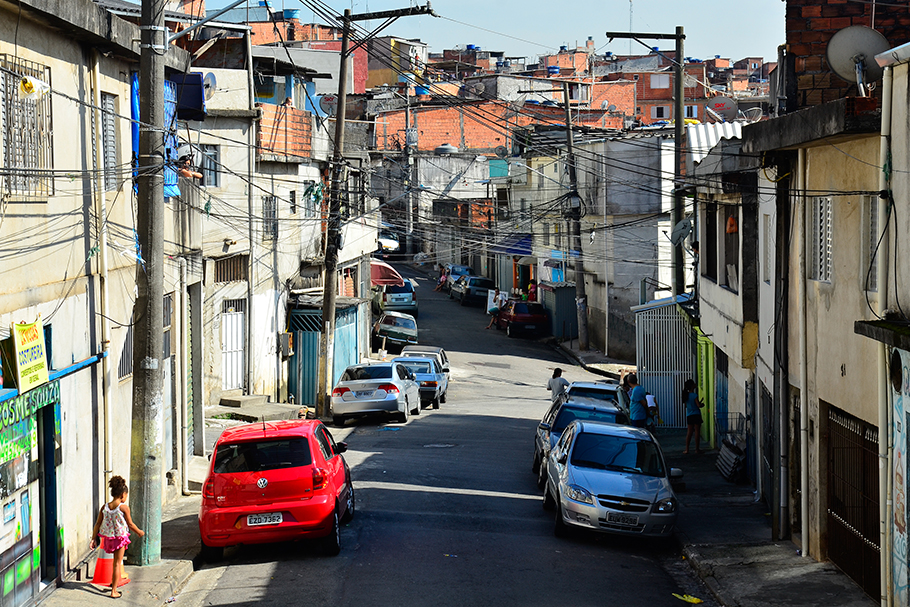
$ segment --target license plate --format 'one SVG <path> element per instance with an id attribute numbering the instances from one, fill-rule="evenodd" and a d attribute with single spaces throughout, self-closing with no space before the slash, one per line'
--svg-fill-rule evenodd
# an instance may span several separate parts
<path id="1" fill-rule="evenodd" d="M 635 515 L 624 514 L 609 512 L 607 518 L 608 522 L 629 526 L 634 526 L 638 525 L 639 516 Z"/>
<path id="2" fill-rule="evenodd" d="M 367 398 L 372 396 L 374 392 L 373 390 L 369 390 L 367 391 L 357 391 L 356 393 L 356 397 L 359 398 Z"/>
<path id="3" fill-rule="evenodd" d="M 268 513 L 264 514 L 248 515 L 247 520 L 247 526 L 258 526 L 279 524 L 283 522 L 283 517 L 282 513 Z"/>
<path id="4" fill-rule="evenodd" d="M 526 325 L 525 328 L 529 330 L 533 330 L 536 329 L 536 325 Z"/>

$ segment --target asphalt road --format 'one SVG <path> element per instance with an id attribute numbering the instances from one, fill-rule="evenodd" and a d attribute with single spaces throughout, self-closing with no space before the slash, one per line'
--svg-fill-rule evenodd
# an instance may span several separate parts
<path id="1" fill-rule="evenodd" d="M 437 607 L 471 605 L 639 605 L 644 606 L 685 605 L 671 593 L 706 595 L 670 542 L 575 534 L 564 541 L 553 536 L 553 515 L 544 511 L 531 469 L 533 431 L 550 400 L 545 384 L 555 366 L 562 366 L 569 381 L 593 379 L 588 373 L 569 364 L 558 352 L 531 339 L 507 338 L 503 332 L 484 329 L 488 319 L 479 307 L 461 307 L 442 293 L 432 292 L 433 280 L 405 269 L 402 273 L 418 279 L 420 343 L 445 346 L 453 363 L 448 401 L 437 411 L 426 410 L 405 424 L 358 421 L 332 432 L 350 445 L 346 458 L 352 467 L 358 514 L 343 531 L 341 555 L 323 558 L 314 545 L 303 543 L 231 548 L 219 565 L 203 565 L 177 597 L 180 606 L 310 605 L 357 606 L 425 605 Z"/>

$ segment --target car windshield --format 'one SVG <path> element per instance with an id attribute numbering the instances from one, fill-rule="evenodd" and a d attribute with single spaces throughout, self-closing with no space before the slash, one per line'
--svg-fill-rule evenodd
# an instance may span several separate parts
<path id="1" fill-rule="evenodd" d="M 484 288 L 493 288 L 493 282 L 488 279 L 479 278 L 472 281 L 472 286 Z"/>
<path id="2" fill-rule="evenodd" d="M 388 379 L 392 377 L 392 370 L 391 366 L 365 366 L 361 367 L 353 367 L 346 369 L 339 381 L 358 381 L 376 379 Z"/>
<path id="3" fill-rule="evenodd" d="M 398 241 L 398 237 L 394 234 L 389 232 L 380 232 L 379 236 L 380 237 L 378 238 L 391 240 Z"/>
<path id="4" fill-rule="evenodd" d="M 552 432 L 558 435 L 573 421 L 577 420 L 586 421 L 592 421 L 622 424 L 628 424 L 628 420 L 623 413 L 616 411 L 607 411 L 585 408 L 579 408 L 568 406 L 564 406 L 559 411 L 553 425 Z"/>
<path id="5" fill-rule="evenodd" d="M 582 432 L 576 439 L 571 456 L 571 464 L 574 466 L 614 471 L 658 477 L 665 476 L 663 464 L 657 446 L 651 441 L 625 437 Z"/>
<path id="6" fill-rule="evenodd" d="M 431 366 L 430 362 L 424 361 L 402 361 L 402 364 L 412 373 L 432 373 Z"/>
<path id="7" fill-rule="evenodd" d="M 413 287 L 410 281 L 406 280 L 402 286 L 392 285 L 387 285 L 385 289 L 386 293 L 409 293 L 413 292 Z"/>
<path id="8" fill-rule="evenodd" d="M 416 329 L 416 325 L 415 321 L 407 318 L 395 317 L 390 317 L 386 316 L 383 320 L 381 324 L 389 325 L 391 326 L 409 329 Z"/>
<path id="9" fill-rule="evenodd" d="M 544 314 L 545 312 L 543 306 L 539 304 L 528 303 L 524 302 L 515 302 L 513 309 L 514 313 L 519 314 Z"/>
<path id="10" fill-rule="evenodd" d="M 594 388 L 570 386 L 568 392 L 569 397 L 587 398 L 605 401 L 616 401 L 616 390 L 605 390 Z"/>
<path id="11" fill-rule="evenodd" d="M 214 472 L 218 474 L 252 472 L 304 466 L 312 464 L 311 455 L 307 439 L 300 437 L 249 442 L 227 443 L 218 445 L 214 460 Z"/>

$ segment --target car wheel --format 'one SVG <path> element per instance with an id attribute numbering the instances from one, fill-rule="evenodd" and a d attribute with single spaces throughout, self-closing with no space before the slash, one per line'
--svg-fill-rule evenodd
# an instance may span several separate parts
<path id="1" fill-rule="evenodd" d="M 543 500 L 542 505 L 544 510 L 551 511 L 555 508 L 556 504 L 549 491 L 549 487 L 545 487 L 543 496 Z"/>
<path id="2" fill-rule="evenodd" d="M 432 402 L 432 408 L 435 409 L 439 409 L 440 403 L 440 398 L 442 397 L 436 397 Z"/>
<path id="3" fill-rule="evenodd" d="M 541 469 L 541 464 L 539 454 L 535 448 L 532 466 L 532 472 L 539 475 L 540 467 Z"/>
<path id="4" fill-rule="evenodd" d="M 508 323 L 506 326 L 506 335 L 511 338 L 516 336 L 516 332 L 514 328 L 513 330 L 513 326 L 512 323 Z"/>
<path id="5" fill-rule="evenodd" d="M 417 402 L 417 406 L 415 408 L 411 409 L 411 413 L 415 415 L 420 415 L 421 411 L 421 407 L 422 403 L 420 399 L 418 398 Z"/>
<path id="6" fill-rule="evenodd" d="M 339 554 L 341 549 L 340 524 L 337 505 L 332 516 L 331 529 L 329 535 L 322 539 L 322 553 L 328 556 L 335 556 Z"/>
<path id="7" fill-rule="evenodd" d="M 343 427 L 345 423 L 346 420 L 344 416 L 340 415 L 335 415 L 332 419 L 333 425 L 337 427 Z"/>
<path id="8" fill-rule="evenodd" d="M 345 512 L 341 519 L 341 523 L 347 524 L 353 519 L 356 508 L 356 502 L 354 490 L 352 483 L 349 478 L 348 485 L 348 495 Z"/>
<path id="9" fill-rule="evenodd" d="M 569 532 L 569 527 L 564 523 L 561 502 L 558 494 L 555 501 L 556 508 L 554 526 L 554 534 L 556 537 L 563 538 L 567 536 Z"/>
<path id="10" fill-rule="evenodd" d="M 215 547 L 206 545 L 203 540 L 201 543 L 201 550 L 200 555 L 203 561 L 213 563 L 221 561 L 223 557 L 224 547 Z"/>
<path id="11" fill-rule="evenodd" d="M 409 416 L 409 406 L 406 400 L 404 410 L 398 413 L 398 421 L 401 423 L 407 423 Z"/>
<path id="12" fill-rule="evenodd" d="M 541 489 L 545 489 L 547 485 L 547 477 L 548 475 L 545 461 L 541 461 L 541 462 L 538 468 L 538 475 L 537 486 Z"/>
<path id="13" fill-rule="evenodd" d="M 444 403 L 447 401 L 447 391 L 440 396 L 439 401 L 439 402 Z"/>

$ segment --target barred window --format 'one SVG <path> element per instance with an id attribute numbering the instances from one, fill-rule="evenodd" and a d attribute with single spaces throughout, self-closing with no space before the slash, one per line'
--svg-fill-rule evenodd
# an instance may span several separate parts
<path id="1" fill-rule="evenodd" d="M 134 332 L 132 323 L 127 327 L 127 331 L 118 367 L 118 379 L 122 380 L 132 375 L 133 371 Z"/>
<path id="2" fill-rule="evenodd" d="M 811 258 L 810 279 L 825 282 L 831 282 L 833 266 L 833 244 L 832 240 L 833 224 L 833 207 L 831 198 L 825 197 L 816 197 L 812 203 L 812 219 L 810 249 Z"/>
<path id="3" fill-rule="evenodd" d="M 104 190 L 109 191 L 116 190 L 118 186 L 117 155 L 116 96 L 108 93 L 101 93 L 101 119 L 102 153 L 104 176 Z"/>
<path id="4" fill-rule="evenodd" d="M 50 85 L 50 68 L 35 62 L 29 61 L 7 54 L 0 54 L 0 119 L 0 135 L 2 146 L 2 164 L 6 174 L 2 176 L 3 194 L 17 198 L 46 198 L 54 193 L 53 172 L 53 130 L 50 95 L 44 95 L 36 99 L 27 99 L 19 94 L 21 77 L 28 76 Z"/>
<path id="5" fill-rule="evenodd" d="M 263 224 L 263 242 L 276 242 L 278 238 L 277 196 L 262 196 L 262 202 Z"/>
<path id="6" fill-rule="evenodd" d="M 249 255 L 235 255 L 229 257 L 219 258 L 214 260 L 214 282 L 219 283 L 225 282 L 246 281 L 248 276 Z"/>

